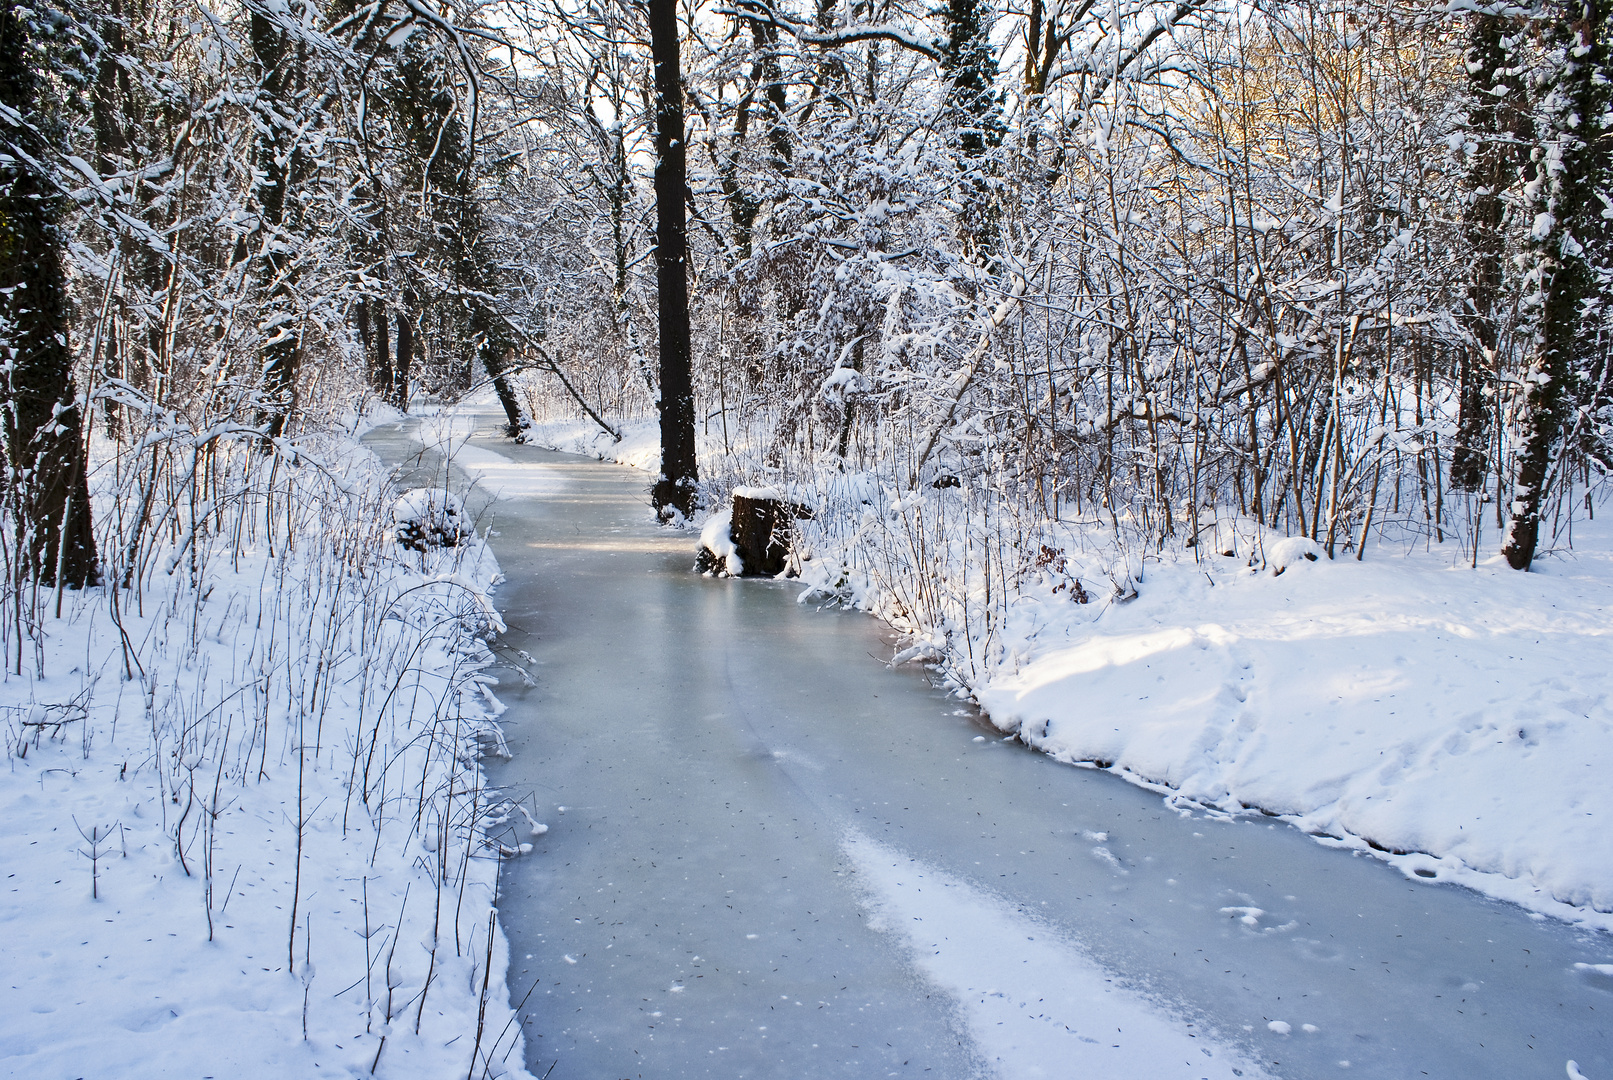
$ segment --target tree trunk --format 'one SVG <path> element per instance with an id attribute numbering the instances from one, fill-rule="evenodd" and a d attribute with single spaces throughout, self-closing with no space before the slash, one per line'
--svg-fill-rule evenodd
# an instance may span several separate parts
<path id="1" fill-rule="evenodd" d="M 683 100 L 680 72 L 678 13 L 675 0 L 650 0 L 648 7 L 656 92 L 656 164 L 654 176 L 657 210 L 656 260 L 658 291 L 660 360 L 661 473 L 651 495 L 655 506 L 664 519 L 675 513 L 688 517 L 693 511 L 698 491 L 691 362 L 691 342 L 687 278 L 686 198 L 687 190 Z"/>
<path id="2" fill-rule="evenodd" d="M 396 380 L 397 370 L 393 357 L 390 338 L 387 306 L 385 300 L 378 298 L 375 302 L 374 333 L 375 337 L 373 381 L 375 388 L 384 400 L 392 400 L 397 394 Z"/>
<path id="3" fill-rule="evenodd" d="M 413 320 L 416 314 L 417 304 L 416 294 L 411 290 L 406 290 L 403 295 L 403 307 L 397 312 L 397 344 L 394 367 L 393 397 L 392 402 L 400 411 L 407 412 L 410 381 L 412 377 L 415 348 Z"/>
<path id="4" fill-rule="evenodd" d="M 86 475 L 81 417 L 72 376 L 66 286 L 61 256 L 63 238 L 58 227 L 59 200 L 51 183 L 15 155 L 0 168 L 0 326 L 9 369 L 0 382 L 0 415 L 6 470 L 3 481 L 16 516 L 23 564 L 16 569 L 42 583 L 82 587 L 98 581 Z M 46 135 L 39 128 L 49 120 L 40 113 L 39 75 L 29 63 L 28 28 L 18 16 L 25 7 L 0 6 L 0 104 L 22 117 L 12 136 L 36 160 L 45 156 Z"/>
<path id="5" fill-rule="evenodd" d="M 1512 23 L 1498 15 L 1476 15 L 1466 56 L 1468 75 L 1468 131 L 1475 145 L 1463 180 L 1468 199 L 1463 218 L 1463 234 L 1471 257 L 1465 302 L 1460 318 L 1470 336 L 1458 358 L 1457 427 L 1450 468 L 1451 486 L 1460 491 L 1478 491 L 1488 469 L 1489 407 L 1484 391 L 1495 362 L 1497 343 L 1495 311 L 1501 288 L 1505 242 L 1502 232 L 1504 196 L 1516 179 L 1519 141 L 1528 139 L 1526 112 L 1521 108 L 1522 91 L 1508 42 Z"/>
<path id="6" fill-rule="evenodd" d="M 479 301 L 473 312 L 471 324 L 476 336 L 483 365 L 492 381 L 496 394 L 507 418 L 505 434 L 516 441 L 523 441 L 526 424 L 512 386 L 506 375 L 511 348 L 507 332 L 495 313 L 488 310 Z"/>
<path id="7" fill-rule="evenodd" d="M 1517 470 L 1502 554 L 1513 569 L 1529 570 L 1538 547 L 1542 510 L 1564 448 L 1579 360 L 1585 350 L 1586 306 L 1596 296 L 1598 271 L 1586 246 L 1601 234 L 1603 198 L 1609 194 L 1610 163 L 1605 141 L 1606 116 L 1610 102 L 1605 14 L 1593 0 L 1573 0 L 1557 11 L 1548 27 L 1548 63 L 1553 69 L 1541 86 L 1542 113 L 1523 218 L 1532 223 L 1525 251 L 1534 287 L 1521 301 L 1532 336 L 1529 365 L 1523 377 L 1524 391 Z"/>
<path id="8" fill-rule="evenodd" d="M 963 209 L 958 218 L 960 237 L 967 253 L 983 256 L 988 265 L 995 268 L 996 233 L 1001 211 L 992 195 L 989 177 L 996 169 L 990 155 L 999 147 L 1006 131 L 1002 116 L 1002 101 L 995 89 L 997 74 L 997 52 L 990 38 L 992 11 L 979 0 L 950 0 L 936 11 L 943 17 L 949 37 L 943 44 L 941 67 L 949 79 L 948 96 L 958 127 L 956 142 L 961 170 L 960 191 Z"/>
<path id="9" fill-rule="evenodd" d="M 256 237 L 262 257 L 256 272 L 263 302 L 260 323 L 265 340 L 261 348 L 262 382 L 258 421 L 270 441 L 281 436 L 291 411 L 301 351 L 300 336 L 294 324 L 294 271 L 283 236 L 290 184 L 298 172 L 294 133 L 290 133 L 280 110 L 290 107 L 292 48 L 285 32 L 260 10 L 251 11 L 248 35 L 259 70 L 259 88 L 254 108 L 257 131 L 255 161 L 258 177 L 253 190 L 259 218 Z"/>

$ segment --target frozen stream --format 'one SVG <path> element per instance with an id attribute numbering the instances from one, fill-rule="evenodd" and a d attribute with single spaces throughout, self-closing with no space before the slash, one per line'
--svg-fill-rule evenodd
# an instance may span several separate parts
<path id="1" fill-rule="evenodd" d="M 551 830 L 503 871 L 500 909 L 514 950 L 509 993 L 524 1006 L 530 1068 L 555 1080 L 704 1077 L 1341 1077 L 1562 1078 L 1571 1058 L 1589 1080 L 1613 1080 L 1613 966 L 1613 940 L 1538 919 L 1455 887 L 1416 884 L 1378 861 L 1327 848 L 1279 823 L 1183 817 L 1152 793 L 1005 742 L 917 672 L 883 667 L 891 648 L 868 616 L 797 605 L 795 584 L 704 579 L 691 572 L 694 535 L 656 529 L 648 515 L 645 474 L 497 440 L 486 418 L 456 461 L 477 475 L 497 554 L 508 579 L 496 595 L 510 628 L 502 643 L 534 657 L 535 689 L 506 674 L 498 689 L 513 760 L 490 763 L 491 779 L 535 807 Z M 366 441 L 393 463 L 419 451 L 398 428 L 381 428 Z"/>

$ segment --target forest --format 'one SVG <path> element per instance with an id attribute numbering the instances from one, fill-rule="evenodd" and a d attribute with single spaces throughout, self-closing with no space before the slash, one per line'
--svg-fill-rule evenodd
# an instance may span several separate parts
<path id="1" fill-rule="evenodd" d="M 1373 541 L 1443 545 L 1472 564 L 1499 549 L 1516 569 L 1565 539 L 1609 462 L 1605 293 L 1609 287 L 1608 15 L 1589 3 L 1424 5 L 1030 0 L 1027 6 L 825 3 L 804 11 L 762 3 L 357 3 L 79 0 L 14 5 L 0 28 L 5 159 L 0 162 L 6 559 L 13 652 L 44 591 L 138 579 L 154 530 L 176 537 L 226 530 L 225 505 L 268 498 L 263 460 L 296 467 L 300 437 L 368 403 L 444 403 L 492 383 L 515 439 L 534 418 L 581 415 L 607 433 L 658 416 L 665 456 L 655 504 L 689 516 L 751 478 L 831 492 L 877 488 L 903 519 L 896 577 L 938 560 L 1009 593 L 1064 549 L 1048 539 L 1063 521 L 1102 525 L 1131 560 L 1195 544 L 1218 513 L 1358 559 Z M 693 428 L 722 435 L 697 460 Z"/>
<path id="2" fill-rule="evenodd" d="M 483 765 L 509 757 L 495 696 L 566 685 L 519 646 L 493 602 L 498 511 L 449 494 L 452 461 L 506 469 L 516 494 L 546 491 L 543 469 L 468 443 L 466 409 L 494 408 L 504 450 L 557 446 L 644 467 L 641 545 L 718 543 L 712 574 L 744 575 L 725 537 L 731 497 L 776 498 L 797 514 L 786 569 L 802 600 L 864 609 L 895 629 L 890 666 L 922 660 L 945 692 L 983 707 L 966 747 L 1018 743 L 1138 782 L 1205 820 L 1263 813 L 1429 881 L 1460 883 L 1574 924 L 1610 926 L 1606 815 L 1606 575 L 1591 528 L 1613 460 L 1613 7 L 1600 0 L 945 0 L 16 0 L 0 9 L 0 729 L 0 860 L 9 868 L 0 963 L 14 973 L 0 1047 L 30 1073 L 157 1075 L 230 1057 L 307 1076 L 321 1060 L 388 1075 L 521 1075 L 531 993 L 495 908 L 502 865 L 530 854 L 567 806 L 490 784 Z M 396 420 L 430 485 L 411 492 L 356 436 Z M 1219 910 L 1254 928 L 1266 909 L 1247 897 Z M 73 1007 L 24 1010 L 69 986 Z"/>

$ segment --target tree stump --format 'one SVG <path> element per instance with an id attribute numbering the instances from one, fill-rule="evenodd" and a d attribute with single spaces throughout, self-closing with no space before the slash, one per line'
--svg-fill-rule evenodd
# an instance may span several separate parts
<path id="1" fill-rule="evenodd" d="M 787 569 L 795 518 L 809 518 L 813 514 L 809 507 L 787 501 L 773 488 L 741 487 L 733 492 L 732 509 L 725 515 L 715 515 L 712 521 L 714 536 L 704 536 L 695 568 L 703 572 L 721 571 L 737 576 L 775 576 Z"/>
<path id="2" fill-rule="evenodd" d="M 769 488 L 742 487 L 734 490 L 731 535 L 747 574 L 773 576 L 785 570 L 793 532 L 793 514 L 777 492 Z"/>

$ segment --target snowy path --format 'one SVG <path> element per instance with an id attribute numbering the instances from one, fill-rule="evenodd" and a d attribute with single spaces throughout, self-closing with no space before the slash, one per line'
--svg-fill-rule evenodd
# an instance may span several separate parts
<path id="1" fill-rule="evenodd" d="M 495 493 L 493 545 L 509 580 L 497 593 L 510 629 L 502 644 L 534 656 L 535 689 L 508 677 L 499 687 L 513 759 L 489 772 L 512 795 L 528 794 L 551 830 L 503 872 L 501 910 L 512 944 L 511 996 L 526 1003 L 529 1064 L 557 1080 L 609 1078 L 962 1076 L 1043 1077 L 1562 1077 L 1571 1058 L 1589 1080 L 1613 1080 L 1613 943 L 1604 935 L 1543 921 L 1452 886 L 1415 884 L 1377 861 L 1322 847 L 1285 825 L 1182 817 L 1151 793 L 1004 742 L 915 673 L 891 673 L 869 655 L 890 653 L 868 617 L 798 606 L 793 585 L 703 579 L 690 573 L 692 537 L 655 530 L 645 509 L 643 473 L 509 444 L 480 433 L 455 458 Z M 403 433 L 382 429 L 366 440 L 391 461 L 409 453 Z"/>

